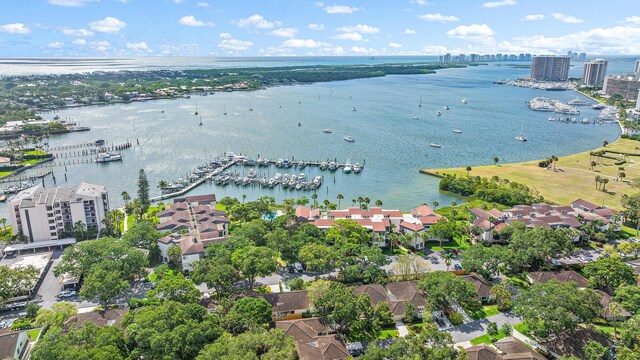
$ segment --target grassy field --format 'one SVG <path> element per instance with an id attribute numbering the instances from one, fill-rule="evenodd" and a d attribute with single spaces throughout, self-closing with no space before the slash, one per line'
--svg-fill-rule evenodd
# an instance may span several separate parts
<path id="1" fill-rule="evenodd" d="M 473 320 L 477 320 L 489 317 L 495 315 L 497 315 L 499 312 L 496 307 L 497 306 L 483 306 L 481 309 L 475 312 L 469 314 L 469 315 Z"/>
<path id="2" fill-rule="evenodd" d="M 472 167 L 470 175 L 490 178 L 495 176 L 524 184 L 539 191 L 548 201 L 560 204 L 569 204 L 577 198 L 582 198 L 600 205 L 604 200 L 605 205 L 617 210 L 621 209 L 620 199 L 623 194 L 638 191 L 630 185 L 628 181 L 640 177 L 640 156 L 628 156 L 624 165 L 615 165 L 616 160 L 602 157 L 602 161 L 591 170 L 590 151 L 586 152 L 560 157 L 556 164 L 556 170 L 543 168 L 538 166 L 539 160 L 529 162 L 509 164 Z M 606 147 L 598 148 L 593 151 L 615 151 L 634 154 L 640 150 L 640 142 L 626 139 L 619 139 Z M 464 168 L 439 169 L 423 170 L 423 173 L 434 173 L 439 175 L 452 174 L 466 176 L 467 172 Z M 606 186 L 606 191 L 596 190 L 595 175 L 605 178 L 609 178 L 609 182 Z M 618 166 L 623 166 L 627 181 L 617 181 Z M 606 156 L 621 158 L 619 154 L 607 153 Z"/>
<path id="3" fill-rule="evenodd" d="M 477 345 L 483 343 L 487 344 L 488 345 L 492 344 L 491 337 L 487 334 L 485 334 L 470 341 L 472 345 Z M 504 333 L 500 330 L 499 329 L 498 334 L 494 339 L 497 341 L 505 337 L 506 337 Z"/>
<path id="4" fill-rule="evenodd" d="M 381 330 L 379 334 L 377 339 L 381 339 L 396 338 L 400 335 L 399 334 L 398 330 L 392 329 L 388 329 L 390 330 Z"/>
<path id="5" fill-rule="evenodd" d="M 37 338 L 41 330 L 42 329 L 35 329 L 27 331 L 27 335 L 29 336 L 31 342 L 35 341 Z"/>
<path id="6" fill-rule="evenodd" d="M 531 337 L 531 334 L 529 329 L 527 325 L 523 322 L 522 322 L 513 326 L 513 328 L 522 334 L 528 337 Z"/>

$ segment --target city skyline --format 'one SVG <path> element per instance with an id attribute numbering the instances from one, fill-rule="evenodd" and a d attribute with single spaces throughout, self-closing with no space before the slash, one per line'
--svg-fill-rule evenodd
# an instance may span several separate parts
<path id="1" fill-rule="evenodd" d="M 358 55 L 440 55 L 448 53 L 566 54 L 568 50 L 596 55 L 640 55 L 640 15 L 619 10 L 631 7 L 628 1 L 617 0 L 595 11 L 590 7 L 576 1 L 565 2 L 508 0 L 492 1 L 474 0 L 463 4 L 420 0 L 406 0 L 373 5 L 363 0 L 330 2 L 285 0 L 272 3 L 248 1 L 241 6 L 227 1 L 165 0 L 156 2 L 133 0 L 40 0 L 28 3 L 4 0 L 0 2 L 5 10 L 0 15 L 0 57 L 39 57 L 90 56 L 113 57 L 148 56 L 215 56 Z"/>

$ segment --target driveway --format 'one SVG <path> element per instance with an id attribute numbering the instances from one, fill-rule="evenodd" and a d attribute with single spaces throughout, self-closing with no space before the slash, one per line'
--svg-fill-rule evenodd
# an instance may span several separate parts
<path id="1" fill-rule="evenodd" d="M 471 340 L 485 334 L 487 330 L 487 325 L 491 322 L 496 322 L 499 328 L 506 323 L 513 325 L 520 323 L 522 319 L 511 313 L 500 313 L 484 319 L 474 321 L 460 326 L 454 327 L 448 330 L 452 336 L 454 343 L 458 343 Z"/>

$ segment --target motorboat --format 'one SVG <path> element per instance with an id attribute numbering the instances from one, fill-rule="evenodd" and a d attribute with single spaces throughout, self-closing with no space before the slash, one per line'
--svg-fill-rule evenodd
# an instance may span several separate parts
<path id="1" fill-rule="evenodd" d="M 436 115 L 439 116 L 443 115 L 442 114 L 442 112 L 441 111 L 437 111 Z"/>
<path id="2" fill-rule="evenodd" d="M 4 194 L 10 194 L 19 193 L 19 192 L 35 186 L 35 184 L 31 184 L 27 182 L 23 182 L 15 185 L 12 185 L 4 189 Z"/>
<path id="3" fill-rule="evenodd" d="M 113 153 L 107 152 L 105 153 L 99 153 L 96 158 L 96 162 L 99 163 L 103 163 L 117 161 L 122 161 L 122 155 L 119 153 Z"/>
<path id="4" fill-rule="evenodd" d="M 353 137 L 351 136 L 346 136 L 345 135 L 344 140 L 348 142 L 353 142 L 355 141 Z"/>
<path id="5" fill-rule="evenodd" d="M 459 134 L 463 132 L 464 131 L 457 129 L 452 130 L 453 133 L 457 133 Z"/>
<path id="6" fill-rule="evenodd" d="M 355 111 L 353 112 L 357 111 L 355 107 L 352 107 L 351 111 Z"/>
<path id="7" fill-rule="evenodd" d="M 441 144 L 437 143 L 430 143 L 430 146 L 436 148 L 441 148 L 442 146 Z"/>
<path id="8" fill-rule="evenodd" d="M 515 139 L 519 141 L 524 142 L 528 140 L 521 134 L 515 137 Z"/>
<path id="9" fill-rule="evenodd" d="M 468 102 L 469 101 L 465 98 L 464 98 L 460 101 L 464 104 L 467 104 Z"/>
<path id="10" fill-rule="evenodd" d="M 322 132 L 327 133 L 332 133 L 332 130 L 330 128 L 326 128 L 322 130 L 324 131 Z"/>
<path id="11" fill-rule="evenodd" d="M 349 161 L 347 161 L 344 167 L 343 172 L 346 173 L 350 173 L 352 170 L 352 166 Z"/>
<path id="12" fill-rule="evenodd" d="M 413 119 L 416 120 L 418 119 L 418 116 L 413 116 Z"/>
<path id="13" fill-rule="evenodd" d="M 336 162 L 332 161 L 331 161 L 328 166 L 328 168 L 330 171 L 334 171 L 337 169 L 337 165 Z"/>
<path id="14" fill-rule="evenodd" d="M 359 163 L 355 163 L 353 166 L 353 172 L 357 174 L 361 172 L 362 168 L 362 167 Z"/>
<path id="15" fill-rule="evenodd" d="M 444 108 L 444 110 L 450 110 L 450 107 L 445 105 Z"/>
<path id="16" fill-rule="evenodd" d="M 588 124 L 590 123 L 590 119 L 589 119 L 585 117 L 585 118 L 582 119 L 582 123 L 584 124 Z"/>
<path id="17" fill-rule="evenodd" d="M 324 161 L 320 163 L 319 167 L 321 170 L 325 170 L 327 167 L 328 166 L 327 162 Z"/>

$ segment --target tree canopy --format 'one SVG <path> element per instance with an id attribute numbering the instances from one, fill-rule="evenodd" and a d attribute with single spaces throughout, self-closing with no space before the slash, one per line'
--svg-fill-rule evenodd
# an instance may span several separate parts
<path id="1" fill-rule="evenodd" d="M 613 294 L 613 290 L 623 285 L 635 285 L 637 281 L 636 280 L 634 270 L 618 257 L 600 257 L 599 259 L 586 265 L 583 270 L 584 275 L 590 280 L 591 284 L 594 288 L 600 289 Z"/>

